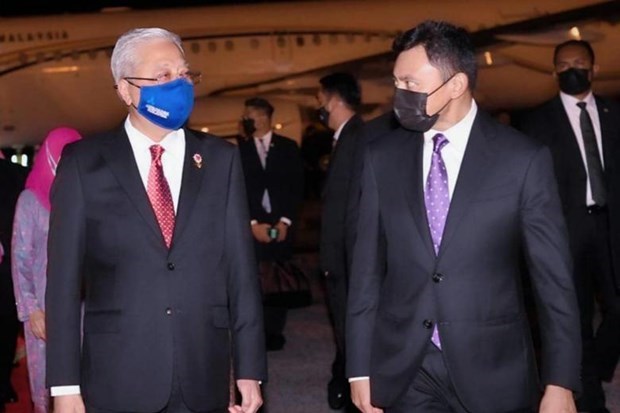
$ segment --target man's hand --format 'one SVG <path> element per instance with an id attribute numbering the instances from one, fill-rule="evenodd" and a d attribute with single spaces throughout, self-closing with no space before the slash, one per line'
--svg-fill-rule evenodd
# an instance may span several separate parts
<path id="1" fill-rule="evenodd" d="M 78 395 L 74 395 L 58 396 L 54 397 L 54 413 L 85 413 L 85 407 L 81 395 L 77 394 Z"/>
<path id="2" fill-rule="evenodd" d="M 370 398 L 370 379 L 363 379 L 361 380 L 357 380 L 350 383 L 351 389 L 351 398 L 356 407 L 363 413 L 383 413 L 383 410 L 372 406 Z"/>
<path id="3" fill-rule="evenodd" d="M 254 380 L 241 379 L 236 381 L 241 397 L 241 405 L 230 406 L 228 410 L 231 413 L 255 413 L 261 406 L 263 402 L 262 400 L 260 386 L 258 381 Z"/>
<path id="4" fill-rule="evenodd" d="M 263 223 L 257 223 L 251 226 L 253 236 L 258 242 L 265 243 L 270 243 L 271 239 L 269 238 L 268 231 L 271 227 L 269 224 Z"/>
<path id="5" fill-rule="evenodd" d="M 541 401 L 539 413 L 577 413 L 572 391 L 555 385 L 547 385 L 545 389 L 544 395 Z"/>
<path id="6" fill-rule="evenodd" d="M 32 332 L 35 337 L 42 340 L 46 340 L 45 315 L 45 313 L 41 310 L 34 310 L 29 316 L 29 325 Z"/>
<path id="7" fill-rule="evenodd" d="M 285 240 L 287 235 L 288 227 L 288 225 L 282 221 L 279 221 L 275 226 L 275 227 L 278 231 L 278 235 L 276 240 L 277 242 L 281 242 Z"/>

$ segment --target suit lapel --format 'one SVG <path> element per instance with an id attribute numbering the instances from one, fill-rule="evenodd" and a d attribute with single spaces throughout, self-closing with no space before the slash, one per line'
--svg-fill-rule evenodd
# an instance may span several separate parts
<path id="1" fill-rule="evenodd" d="M 603 152 L 604 164 L 604 168 L 607 176 L 609 176 L 610 169 L 613 165 L 612 154 L 614 153 L 613 148 L 614 143 L 612 137 L 617 135 L 617 131 L 613 130 L 614 119 L 612 119 L 610 111 L 605 102 L 598 98 L 596 98 L 597 109 L 598 111 L 601 130 L 601 137 Z"/>
<path id="2" fill-rule="evenodd" d="M 488 175 L 492 161 L 490 140 L 493 138 L 494 133 L 488 128 L 490 120 L 486 118 L 487 115 L 479 111 L 472 127 L 454 191 L 450 204 L 450 208 L 447 218 L 439 254 L 440 257 L 448 246 L 455 233 L 458 226 L 468 209 L 472 198 L 480 187 L 483 180 Z"/>
<path id="3" fill-rule="evenodd" d="M 185 128 L 185 135 L 186 145 L 181 186 L 175 223 L 175 227 L 172 245 L 174 246 L 175 242 L 181 236 L 182 232 L 186 227 L 202 183 L 204 172 L 211 164 L 210 153 L 204 150 L 201 140 L 190 131 Z M 196 158 L 201 159 L 200 163 L 196 162 Z"/>
<path id="4" fill-rule="evenodd" d="M 552 124 L 557 126 L 559 130 L 555 132 L 550 130 L 549 133 L 560 137 L 561 141 L 559 144 L 566 156 L 572 158 L 568 163 L 572 165 L 579 165 L 580 170 L 585 177 L 586 171 L 580 148 L 579 147 L 575 133 L 571 125 L 570 121 L 561 99 L 558 95 L 553 101 L 553 115 L 555 120 Z"/>
<path id="5" fill-rule="evenodd" d="M 424 191 L 423 184 L 424 180 L 423 175 L 423 150 L 424 138 L 421 133 L 408 132 L 402 128 L 400 133 L 410 135 L 403 138 L 410 142 L 409 151 L 403 151 L 403 156 L 399 167 L 402 170 L 407 171 L 404 183 L 405 196 L 411 209 L 414 221 L 428 253 L 434 256 L 434 251 L 427 218 L 424 196 Z"/>
<path id="6" fill-rule="evenodd" d="M 164 244 L 163 238 L 139 172 L 128 137 L 123 126 L 117 131 L 117 135 L 108 141 L 103 150 L 103 155 L 105 159 L 120 185 L 122 186 L 128 197 L 137 209 L 142 217 L 153 232 L 161 241 Z"/>

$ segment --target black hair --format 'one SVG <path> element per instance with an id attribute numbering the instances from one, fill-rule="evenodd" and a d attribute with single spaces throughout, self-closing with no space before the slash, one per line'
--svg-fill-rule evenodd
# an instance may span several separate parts
<path id="1" fill-rule="evenodd" d="M 591 45 L 588 41 L 582 40 L 569 40 L 560 44 L 555 47 L 553 61 L 555 65 L 555 61 L 556 63 L 557 56 L 561 49 L 570 46 L 576 46 L 581 47 L 586 50 L 589 55 L 591 59 L 591 64 L 594 65 L 595 61 L 595 56 L 594 51 Z"/>
<path id="2" fill-rule="evenodd" d="M 430 63 L 442 73 L 443 80 L 446 81 L 455 74 L 461 72 L 467 76 L 470 90 L 474 90 L 477 78 L 477 63 L 475 49 L 468 33 L 465 29 L 443 21 L 428 20 L 401 34 L 395 39 L 392 46 L 393 52 L 397 55 L 418 46 L 424 47 Z"/>
<path id="3" fill-rule="evenodd" d="M 251 107 L 256 108 L 262 110 L 270 119 L 274 112 L 274 107 L 266 99 L 258 97 L 248 98 L 244 103 L 245 107 Z"/>
<path id="4" fill-rule="evenodd" d="M 337 94 L 351 109 L 356 110 L 358 109 L 361 103 L 361 91 L 359 83 L 352 74 L 343 72 L 336 72 L 322 77 L 319 81 L 323 90 L 328 94 Z"/>

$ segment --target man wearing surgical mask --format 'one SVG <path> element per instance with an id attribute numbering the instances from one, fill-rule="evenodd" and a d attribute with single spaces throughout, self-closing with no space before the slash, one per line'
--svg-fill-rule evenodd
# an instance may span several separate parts
<path id="1" fill-rule="evenodd" d="M 267 379 L 261 303 L 240 160 L 236 147 L 222 140 L 184 127 L 191 112 L 198 74 L 190 71 L 179 36 L 160 28 L 131 29 L 117 40 L 110 62 L 118 95 L 129 114 L 117 128 L 66 147 L 58 167 L 51 196 L 46 302 L 47 377 L 56 413 L 149 412 L 187 413 L 191 411 L 244 413 L 257 411 L 262 403 L 259 381 Z M 238 405 L 231 396 L 232 377 L 242 397 Z M 84 307 L 83 323 L 80 310 L 82 300 Z"/>
<path id="2" fill-rule="evenodd" d="M 395 86 L 394 111 L 401 126 L 366 145 L 357 231 L 350 277 L 346 325 L 347 375 L 351 384 L 351 399 L 363 413 L 456 412 L 574 412 L 573 391 L 579 389 L 579 365 L 578 310 L 571 277 L 569 248 L 548 150 L 542 145 L 493 119 L 479 108 L 473 98 L 477 74 L 476 54 L 467 31 L 445 22 L 426 21 L 398 36 L 392 47 L 397 56 L 393 70 Z M 539 309 L 543 348 L 540 375 L 537 370 L 521 285 L 520 252 L 525 253 Z"/>
<path id="3" fill-rule="evenodd" d="M 265 98 L 253 97 L 245 101 L 242 123 L 244 138 L 238 140 L 238 144 L 245 181 L 251 228 L 258 262 L 286 261 L 292 258 L 294 233 L 298 224 L 299 211 L 303 194 L 303 166 L 297 143 L 290 138 L 274 133 L 272 122 L 274 107 Z M 264 310 L 266 341 L 267 350 L 274 351 L 281 350 L 286 342 L 283 332 L 286 322 L 287 309 L 283 307 L 272 306 L 265 302 Z"/>
<path id="4" fill-rule="evenodd" d="M 605 407 L 605 396 L 601 382 L 611 380 L 620 354 L 620 234 L 620 170 L 614 167 L 620 160 L 620 108 L 616 103 L 594 94 L 591 85 L 598 71 L 593 49 L 587 41 L 571 40 L 556 46 L 554 54 L 554 77 L 559 84 L 560 94 L 534 110 L 523 119 L 523 130 L 550 147 L 565 218 L 568 226 L 574 268 L 573 275 L 581 316 L 581 336 L 583 351 L 581 378 L 583 391 L 577 402 L 580 411 L 602 413 L 610 411 Z M 596 298 L 598 297 L 602 320 L 595 330 L 593 324 Z"/>

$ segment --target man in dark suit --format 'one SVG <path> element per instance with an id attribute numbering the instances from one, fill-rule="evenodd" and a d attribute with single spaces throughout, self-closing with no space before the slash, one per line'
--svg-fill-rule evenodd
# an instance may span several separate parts
<path id="1" fill-rule="evenodd" d="M 273 106 L 265 99 L 256 97 L 246 100 L 242 121 L 245 136 L 238 139 L 238 143 L 245 180 L 251 220 L 250 222 L 259 262 L 285 261 L 291 259 L 293 252 L 293 237 L 303 193 L 303 165 L 297 144 L 291 139 L 274 133 L 272 127 Z M 285 343 L 283 332 L 286 320 L 286 308 L 264 305 L 267 350 L 273 351 L 282 349 Z"/>
<path id="2" fill-rule="evenodd" d="M 333 409 L 341 409 L 349 399 L 348 384 L 345 374 L 344 329 L 346 310 L 346 296 L 348 280 L 348 266 L 350 249 L 347 248 L 346 217 L 352 183 L 354 179 L 355 157 L 361 155 L 358 150 L 363 122 L 356 112 L 361 102 L 361 91 L 357 81 L 350 73 L 333 73 L 320 79 L 320 86 L 317 97 L 320 106 L 319 117 L 324 124 L 334 131 L 331 158 L 322 195 L 323 200 L 322 208 L 320 248 L 320 267 L 326 279 L 328 304 L 335 337 L 336 353 L 332 366 L 332 376 L 328 384 L 328 404 Z"/>
<path id="3" fill-rule="evenodd" d="M 16 202 L 20 193 L 24 186 L 27 169 L 0 158 L 0 274 L 0 331 L 2 335 L 0 342 L 0 411 L 4 410 L 5 403 L 15 401 L 17 396 L 12 388 L 10 380 L 14 360 L 19 324 L 17 317 L 11 271 L 11 248 L 12 228 Z"/>
<path id="4" fill-rule="evenodd" d="M 402 127 L 369 143 L 365 156 L 358 226 L 349 286 L 347 317 L 347 374 L 351 382 L 352 400 L 364 413 L 387 412 L 531 412 L 537 408 L 543 390 L 540 412 L 575 412 L 572 391 L 579 387 L 578 309 L 570 275 L 571 267 L 567 237 L 547 148 L 482 113 L 472 97 L 477 72 L 475 50 L 466 31 L 444 22 L 427 21 L 404 33 L 393 43 L 396 55 L 394 109 Z M 526 254 L 540 311 L 543 334 L 543 364 L 539 383 L 521 289 L 519 265 L 521 250 Z"/>
<path id="5" fill-rule="evenodd" d="M 559 82 L 560 94 L 537 108 L 524 119 L 523 130 L 550 147 L 565 218 L 567 223 L 574 266 L 573 274 L 581 316 L 581 336 L 583 349 L 582 368 L 583 393 L 577 403 L 581 411 L 607 412 L 601 381 L 611 381 L 620 353 L 620 171 L 620 109 L 617 104 L 592 93 L 591 82 L 598 70 L 593 50 L 588 42 L 572 40 L 556 46 L 554 57 L 554 76 Z M 594 334 L 593 328 L 595 296 L 600 298 L 602 321 Z"/>
<path id="6" fill-rule="evenodd" d="M 259 382 L 267 377 L 259 290 L 241 166 L 236 147 L 217 138 L 183 128 L 193 106 L 193 85 L 199 77 L 188 70 L 179 36 L 162 29 L 133 29 L 120 37 L 112 54 L 112 69 L 118 94 L 130 112 L 122 127 L 65 147 L 53 189 L 49 236 L 47 306 L 47 378 L 58 413 L 88 412 L 228 412 L 231 386 L 229 377 L 234 376 L 243 404 L 229 407 L 233 412 L 255 412 L 262 403 Z M 84 308 L 82 345 L 80 341 L 82 296 Z"/>

